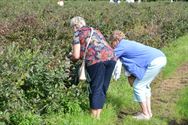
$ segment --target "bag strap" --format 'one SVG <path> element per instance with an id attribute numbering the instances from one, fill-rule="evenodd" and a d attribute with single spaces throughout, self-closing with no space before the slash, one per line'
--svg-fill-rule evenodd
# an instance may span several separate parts
<path id="1" fill-rule="evenodd" d="M 91 26 L 91 32 L 90 37 L 87 43 L 84 54 L 83 59 L 83 61 L 85 61 L 86 53 L 87 53 L 87 49 L 90 43 L 92 35 L 93 35 L 93 28 Z"/>

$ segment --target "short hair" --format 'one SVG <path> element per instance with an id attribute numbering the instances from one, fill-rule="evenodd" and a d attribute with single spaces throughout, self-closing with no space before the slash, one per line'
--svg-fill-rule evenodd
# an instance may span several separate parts
<path id="1" fill-rule="evenodd" d="M 76 16 L 72 18 L 70 22 L 70 26 L 72 27 L 76 25 L 77 27 L 82 28 L 80 27 L 86 26 L 86 22 L 85 22 L 84 18 L 83 18 L 79 16 Z"/>
<path id="2" fill-rule="evenodd" d="M 119 30 L 114 30 L 116 31 L 113 31 L 112 35 L 110 37 L 110 41 L 119 40 L 120 40 L 124 38 L 125 38 L 125 34 L 123 32 Z"/>

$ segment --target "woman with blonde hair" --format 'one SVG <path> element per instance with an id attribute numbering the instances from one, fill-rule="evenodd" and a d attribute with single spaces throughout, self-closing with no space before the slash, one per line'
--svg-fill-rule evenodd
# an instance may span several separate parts
<path id="1" fill-rule="evenodd" d="M 87 26 L 85 20 L 81 17 L 77 16 L 73 18 L 72 18 L 70 22 L 70 24 L 74 31 L 74 34 L 72 46 L 73 49 L 72 60 L 77 60 L 81 58 L 82 59 L 84 55 L 86 49 L 87 49 L 85 58 L 86 68 L 91 80 L 90 81 L 90 90 L 89 98 L 91 111 L 91 115 L 95 118 L 100 118 L 100 115 L 106 99 L 106 95 L 109 85 L 111 78 L 112 73 L 116 62 L 115 60 L 115 56 L 113 50 L 110 46 L 106 41 L 104 37 L 100 31 L 94 28 Z M 90 42 L 88 46 L 87 48 L 87 45 L 88 42 Z"/>
<path id="2" fill-rule="evenodd" d="M 112 34 L 110 38 L 111 44 L 114 49 L 115 54 L 121 61 L 125 70 L 131 75 L 127 77 L 130 83 L 132 87 L 133 85 L 134 100 L 139 103 L 139 104 L 141 108 L 141 112 L 137 113 L 133 118 L 135 118 L 139 120 L 148 120 L 152 117 L 151 104 L 151 90 L 150 85 L 151 83 L 161 70 L 166 64 L 166 58 L 164 53 L 158 49 L 130 40 L 125 39 L 125 34 L 121 31 L 117 30 L 112 33 Z"/>

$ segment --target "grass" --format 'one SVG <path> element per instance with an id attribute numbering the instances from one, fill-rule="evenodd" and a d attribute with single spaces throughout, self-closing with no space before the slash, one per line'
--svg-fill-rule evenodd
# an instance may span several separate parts
<path id="1" fill-rule="evenodd" d="M 106 107 L 104 109 L 104 113 L 102 115 L 100 120 L 97 120 L 90 117 L 89 112 L 81 112 L 78 114 L 67 114 L 65 115 L 64 113 L 54 114 L 48 115 L 45 120 L 48 125 L 88 125 L 86 124 L 93 125 L 108 125 L 115 124 L 116 120 L 117 122 L 116 114 L 115 110 L 114 110 L 112 105 L 108 104 L 110 105 L 106 105 Z"/>
<path id="2" fill-rule="evenodd" d="M 176 116 L 177 121 L 183 122 L 180 120 L 186 120 L 188 124 L 188 118 L 187 120 L 188 116 L 188 97 L 187 99 L 188 91 L 188 87 L 187 87 L 185 88 L 181 91 L 181 99 L 179 99 L 179 101 L 177 103 L 176 108 L 176 112 L 178 112 Z"/>
<path id="3" fill-rule="evenodd" d="M 168 63 L 163 72 L 164 76 L 167 77 L 171 75 L 176 69 L 179 66 L 184 63 L 188 61 L 188 41 L 187 43 L 188 39 L 188 35 L 185 36 L 180 38 L 176 40 L 171 44 L 168 46 L 164 48 L 163 49 L 163 50 L 165 53 L 166 54 Z"/>

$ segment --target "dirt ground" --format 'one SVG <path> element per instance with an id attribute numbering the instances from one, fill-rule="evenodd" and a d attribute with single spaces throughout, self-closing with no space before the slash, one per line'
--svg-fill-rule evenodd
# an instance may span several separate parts
<path id="1" fill-rule="evenodd" d="M 166 118 L 170 120 L 169 125 L 188 125 L 188 120 L 182 119 L 180 124 L 175 119 L 173 119 L 170 117 L 172 114 L 171 110 L 174 110 L 168 107 L 173 107 L 173 105 L 175 105 L 178 99 L 181 98 L 179 94 L 179 90 L 183 89 L 186 86 L 188 86 L 188 63 L 186 63 L 179 67 L 171 76 L 171 77 L 165 80 L 161 81 L 154 85 L 153 91 L 152 102 L 153 107 L 155 107 L 156 108 L 152 110 L 154 111 L 152 112 L 160 112 L 158 110 L 161 109 L 162 114 L 161 118 Z"/>

